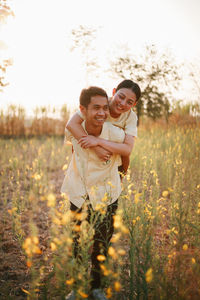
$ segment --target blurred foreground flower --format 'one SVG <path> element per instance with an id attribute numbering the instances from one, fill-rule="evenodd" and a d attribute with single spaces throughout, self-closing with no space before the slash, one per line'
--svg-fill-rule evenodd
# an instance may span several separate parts
<path id="1" fill-rule="evenodd" d="M 152 281 L 153 277 L 153 269 L 151 268 L 149 268 L 146 273 L 145 276 L 146 282 L 149 283 Z"/>
<path id="2" fill-rule="evenodd" d="M 41 179 L 41 175 L 37 173 L 35 173 L 32 177 L 37 181 L 39 181 Z"/>
<path id="3" fill-rule="evenodd" d="M 188 245 L 186 244 L 183 245 L 183 250 L 186 251 L 188 250 Z"/>
<path id="4" fill-rule="evenodd" d="M 162 194 L 162 195 L 165 199 L 169 194 L 169 192 L 167 191 L 163 191 Z"/>
<path id="5" fill-rule="evenodd" d="M 27 255 L 27 256 L 31 257 L 35 254 L 41 254 L 42 252 L 38 246 L 39 242 L 38 237 L 34 236 L 30 237 L 27 237 L 23 244 L 23 248 L 25 251 Z"/>
<path id="6" fill-rule="evenodd" d="M 56 202 L 56 198 L 54 194 L 53 193 L 49 193 L 51 194 L 48 194 L 47 199 L 47 206 L 50 207 L 55 207 Z"/>

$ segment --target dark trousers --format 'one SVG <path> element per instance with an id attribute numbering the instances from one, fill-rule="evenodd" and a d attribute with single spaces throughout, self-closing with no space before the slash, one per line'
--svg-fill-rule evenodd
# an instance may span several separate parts
<path id="1" fill-rule="evenodd" d="M 111 238 L 114 231 L 113 220 L 113 216 L 115 215 L 118 205 L 118 200 L 117 200 L 108 206 L 105 215 L 101 216 L 99 212 L 93 211 L 92 206 L 88 203 L 88 211 L 87 220 L 90 224 L 91 220 L 91 215 L 97 214 L 97 221 L 95 221 L 94 228 L 95 232 L 93 238 L 93 245 L 91 257 L 92 266 L 91 273 L 92 280 L 91 285 L 92 290 L 101 286 L 101 280 L 100 261 L 98 261 L 97 256 L 102 253 L 106 258 L 109 244 Z M 76 232 L 74 232 L 74 256 L 76 257 L 79 255 L 78 250 L 78 242 L 79 234 Z M 78 209 L 73 203 L 70 203 L 70 210 L 79 213 L 82 211 L 82 208 Z M 81 225 L 81 221 L 77 221 L 76 225 Z"/>

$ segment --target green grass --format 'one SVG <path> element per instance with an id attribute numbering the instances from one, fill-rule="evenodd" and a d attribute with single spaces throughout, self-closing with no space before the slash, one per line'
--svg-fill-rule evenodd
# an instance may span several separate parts
<path id="1" fill-rule="evenodd" d="M 123 191 L 120 198 L 120 205 L 115 223 L 115 232 L 109 257 L 103 264 L 102 270 L 105 274 L 105 291 L 111 299 L 199 299 L 200 295 L 199 287 L 200 281 L 200 242 L 199 238 L 200 228 L 200 129 L 194 126 L 169 128 L 153 127 L 148 130 L 140 129 L 131 157 L 131 162 L 128 174 L 123 181 Z M 4 297 L 16 294 L 17 287 L 23 290 L 19 297 L 33 299 L 62 299 L 71 290 L 74 280 L 79 282 L 78 293 L 80 299 L 87 293 L 90 279 L 89 274 L 88 254 L 93 229 L 86 223 L 83 224 L 81 234 L 82 251 L 84 262 L 81 267 L 75 263 L 72 253 L 72 246 L 71 217 L 68 212 L 68 200 L 60 196 L 60 188 L 64 175 L 63 166 L 68 164 L 72 148 L 64 146 L 62 138 L 49 137 L 43 138 L 0 140 L 1 152 L 0 162 L 1 166 L 0 186 L 1 190 L 1 224 L 3 229 L 7 228 L 0 241 L 1 251 L 4 256 L 3 266 L 10 263 L 9 258 L 4 250 L 6 241 L 19 245 L 21 252 L 13 254 L 23 265 L 19 271 L 26 267 L 29 276 L 25 282 L 17 278 L 14 283 L 7 281 L 7 287 L 3 289 Z"/>

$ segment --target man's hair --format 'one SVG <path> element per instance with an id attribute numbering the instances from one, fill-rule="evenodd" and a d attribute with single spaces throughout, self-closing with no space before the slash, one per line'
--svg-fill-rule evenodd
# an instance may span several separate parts
<path id="1" fill-rule="evenodd" d="M 80 96 L 79 100 L 80 104 L 81 105 L 87 108 L 90 102 L 91 102 L 91 98 L 95 96 L 102 96 L 107 98 L 108 99 L 107 93 L 101 88 L 94 86 L 92 86 L 88 88 L 82 90 Z"/>
<path id="2" fill-rule="evenodd" d="M 125 80 L 124 80 L 121 82 L 119 84 L 116 89 L 116 91 L 120 90 L 121 88 L 125 88 L 130 89 L 135 93 L 136 97 L 136 101 L 138 101 L 141 95 L 141 91 L 139 85 L 131 80 L 127 79 Z"/>

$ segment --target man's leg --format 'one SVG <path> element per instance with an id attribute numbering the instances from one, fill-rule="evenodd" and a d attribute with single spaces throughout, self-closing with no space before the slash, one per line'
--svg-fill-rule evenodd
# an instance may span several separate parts
<path id="1" fill-rule="evenodd" d="M 118 200 L 115 201 L 115 202 L 107 207 L 107 211 L 102 221 L 98 222 L 97 223 L 95 227 L 94 241 L 92 255 L 91 254 L 92 264 L 92 269 L 91 273 L 92 281 L 91 285 L 92 289 L 95 289 L 100 288 L 101 284 L 101 278 L 100 263 L 96 257 L 100 254 L 104 254 L 102 255 L 107 256 L 107 252 L 110 240 L 114 231 L 114 229 L 113 222 L 114 224 L 113 216 L 115 215 L 118 205 Z"/>
<path id="2" fill-rule="evenodd" d="M 78 240 L 80 236 L 78 231 L 73 230 L 73 247 L 74 257 L 77 258 L 79 251 L 79 245 Z M 82 208 L 79 209 L 79 208 L 74 205 L 74 204 L 70 202 L 70 210 L 76 214 L 77 214 L 82 212 Z M 76 217 L 75 215 L 74 225 L 78 225 L 79 226 L 81 225 L 81 221 L 76 219 Z"/>

